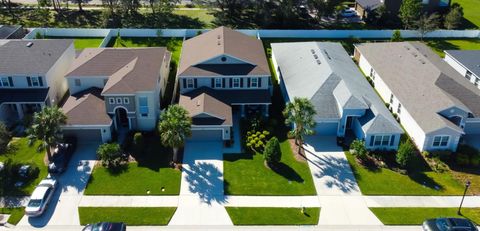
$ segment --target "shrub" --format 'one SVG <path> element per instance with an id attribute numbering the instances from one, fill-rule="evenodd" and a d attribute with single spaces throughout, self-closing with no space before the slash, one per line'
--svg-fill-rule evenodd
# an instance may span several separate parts
<path id="1" fill-rule="evenodd" d="M 477 154 L 470 157 L 470 164 L 474 167 L 479 167 L 480 165 L 480 154 Z"/>
<path id="2" fill-rule="evenodd" d="M 353 141 L 350 146 L 350 152 L 358 159 L 363 162 L 367 160 L 368 158 L 368 151 L 365 146 L 365 141 L 364 141 L 357 139 Z"/>
<path id="3" fill-rule="evenodd" d="M 457 153 L 455 157 L 456 162 L 457 164 L 462 166 L 466 166 L 470 164 L 470 159 L 468 155 L 463 153 Z"/>
<path id="4" fill-rule="evenodd" d="M 279 142 L 277 138 L 276 137 L 272 137 L 267 143 L 265 147 L 264 153 L 264 158 L 268 165 L 274 165 L 281 161 L 281 151 Z"/>
<path id="5" fill-rule="evenodd" d="M 10 141 L 11 137 L 10 133 L 5 125 L 6 124 L 4 124 L 0 122 L 0 154 L 2 154 L 6 152 L 7 150 L 8 144 Z"/>
<path id="6" fill-rule="evenodd" d="M 438 150 L 436 151 L 432 151 L 431 153 L 432 157 L 434 157 L 439 158 L 439 159 L 444 161 L 449 160 L 452 155 L 452 152 L 448 150 Z"/>
<path id="7" fill-rule="evenodd" d="M 396 162 L 403 168 L 405 168 L 410 164 L 414 157 L 415 151 L 415 149 L 413 145 L 410 141 L 407 141 L 400 144 L 396 157 Z"/>
<path id="8" fill-rule="evenodd" d="M 475 148 L 468 145 L 459 145 L 457 151 L 457 153 L 461 153 L 465 154 L 469 156 L 473 156 L 478 154 L 477 148 L 476 150 Z"/>
<path id="9" fill-rule="evenodd" d="M 261 131 L 250 130 L 252 131 L 247 131 L 247 136 L 245 145 L 248 148 L 254 153 L 263 153 L 263 150 L 265 146 L 265 144 L 270 134 L 268 131 L 264 131 L 260 132 Z"/>
<path id="10" fill-rule="evenodd" d="M 133 144 L 134 152 L 139 154 L 142 153 L 143 153 L 145 145 L 144 142 L 144 138 L 141 132 L 136 132 L 133 137 Z"/>
<path id="11" fill-rule="evenodd" d="M 101 160 L 104 167 L 111 168 L 119 167 L 122 163 L 123 159 L 122 151 L 119 144 L 117 143 L 107 143 L 99 146 L 97 150 L 97 154 L 99 159 Z"/>

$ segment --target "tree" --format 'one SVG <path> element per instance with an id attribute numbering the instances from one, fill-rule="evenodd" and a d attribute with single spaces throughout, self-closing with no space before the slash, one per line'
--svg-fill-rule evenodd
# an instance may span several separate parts
<path id="1" fill-rule="evenodd" d="M 391 40 L 393 42 L 399 42 L 403 41 L 403 39 L 401 35 L 401 32 L 399 30 L 395 30 L 392 35 Z"/>
<path id="2" fill-rule="evenodd" d="M 357 139 L 355 139 L 350 145 L 350 150 L 351 154 L 355 156 L 358 159 L 363 162 L 367 159 L 368 155 L 368 150 L 367 150 L 365 145 L 365 141 Z"/>
<path id="3" fill-rule="evenodd" d="M 335 13 L 336 7 L 342 3 L 342 1 L 338 0 L 330 0 L 326 1 L 324 0 L 308 0 L 308 2 L 307 2 L 311 9 L 314 9 L 317 20 L 321 20 L 321 18 L 325 16 L 329 16 Z"/>
<path id="4" fill-rule="evenodd" d="M 10 142 L 11 136 L 11 135 L 6 126 L 4 123 L 0 122 L 0 154 L 2 154 L 6 152 L 7 151 L 8 143 Z"/>
<path id="5" fill-rule="evenodd" d="M 276 137 L 272 137 L 267 143 L 265 147 L 264 153 L 264 158 L 267 163 L 269 166 L 273 166 L 279 162 L 280 162 L 281 158 L 281 151 L 279 142 L 277 138 Z"/>
<path id="6" fill-rule="evenodd" d="M 317 123 L 314 120 L 314 116 L 316 113 L 315 109 L 311 102 L 306 98 L 301 98 L 295 97 L 292 102 L 287 103 L 286 107 L 283 113 L 285 117 L 285 124 L 289 125 L 293 124 L 294 126 L 293 130 L 289 133 L 295 137 L 295 142 L 298 146 L 298 151 L 300 154 L 300 149 L 304 139 L 304 135 L 310 135 L 314 133 L 313 129 Z"/>
<path id="7" fill-rule="evenodd" d="M 192 122 L 188 112 L 182 107 L 178 105 L 170 105 L 165 112 L 161 113 L 160 119 L 159 126 L 158 126 L 160 134 L 161 141 L 163 145 L 173 148 L 174 155 L 173 156 L 173 162 L 176 163 L 178 162 L 178 149 L 184 145 L 185 139 L 191 135 L 191 126 Z"/>
<path id="8" fill-rule="evenodd" d="M 123 157 L 123 154 L 120 145 L 117 143 L 106 143 L 99 146 L 96 153 L 98 157 L 102 162 L 103 167 L 111 168 L 119 167 L 123 160 L 122 155 Z"/>
<path id="9" fill-rule="evenodd" d="M 424 37 L 427 33 L 428 33 L 437 29 L 439 25 L 440 17 L 437 13 L 434 13 L 430 15 L 424 14 L 420 17 L 416 23 L 417 29 L 421 37 L 422 42 Z"/>
<path id="10" fill-rule="evenodd" d="M 415 148 L 411 142 L 409 141 L 407 141 L 400 144 L 396 157 L 396 162 L 403 168 L 407 167 L 410 164 L 414 157 L 415 152 Z"/>
<path id="11" fill-rule="evenodd" d="M 451 7 L 449 12 L 445 16 L 444 24 L 445 28 L 449 30 L 456 29 L 461 25 L 464 13 L 463 14 L 463 9 L 458 3 L 454 3 Z"/>
<path id="12" fill-rule="evenodd" d="M 406 29 L 409 29 L 414 27 L 416 22 L 419 18 L 421 14 L 422 6 L 420 0 L 403 0 L 402 4 L 401 4 L 399 12 L 399 16 Z"/>
<path id="13" fill-rule="evenodd" d="M 41 111 L 34 114 L 31 128 L 27 130 L 29 140 L 33 143 L 36 139 L 42 141 L 42 146 L 46 149 L 47 153 L 48 160 L 51 161 L 52 154 L 51 149 L 62 139 L 61 126 L 66 124 L 67 118 L 65 114 L 56 106 L 51 107 L 44 107 Z"/>
<path id="14" fill-rule="evenodd" d="M 215 10 L 214 14 L 215 18 L 215 24 L 220 25 L 224 25 L 235 26 L 235 25 L 242 17 L 243 11 L 241 10 L 245 8 L 245 7 L 243 3 L 245 1 L 241 0 L 213 0 L 215 1 L 211 1 L 211 7 Z"/>

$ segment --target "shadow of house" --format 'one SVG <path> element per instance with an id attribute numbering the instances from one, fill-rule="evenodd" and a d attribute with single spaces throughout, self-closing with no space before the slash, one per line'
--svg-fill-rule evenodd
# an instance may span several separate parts
<path id="1" fill-rule="evenodd" d="M 223 175 L 215 165 L 207 163 L 199 163 L 190 165 L 189 169 L 183 169 L 187 174 L 186 180 L 189 184 L 189 191 L 199 195 L 200 199 L 210 206 L 214 202 L 218 203 L 223 204 L 227 202 L 224 196 L 223 191 Z"/>

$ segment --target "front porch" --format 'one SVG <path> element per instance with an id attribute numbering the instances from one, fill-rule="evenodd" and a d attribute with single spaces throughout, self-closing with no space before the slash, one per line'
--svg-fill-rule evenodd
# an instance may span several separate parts
<path id="1" fill-rule="evenodd" d="M 45 105 L 44 103 L 5 103 L 0 106 L 0 120 L 4 122 L 4 123 L 8 125 L 12 125 L 21 120 L 27 115 L 31 115 L 36 112 L 40 111 Z"/>
<path id="2" fill-rule="evenodd" d="M 21 120 L 26 116 L 24 115 L 29 115 L 42 109 L 46 104 L 48 96 L 48 87 L 43 89 L 3 89 L 0 93 L 0 120 L 8 125 L 12 125 Z"/>

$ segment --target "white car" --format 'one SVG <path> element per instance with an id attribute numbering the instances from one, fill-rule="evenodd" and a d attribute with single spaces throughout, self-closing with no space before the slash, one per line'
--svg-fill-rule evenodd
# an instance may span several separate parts
<path id="1" fill-rule="evenodd" d="M 356 11 L 353 9 L 345 9 L 341 11 L 340 14 L 343 17 L 353 17 L 357 15 Z"/>
<path id="2" fill-rule="evenodd" d="M 54 193 L 57 184 L 57 180 L 48 176 L 47 178 L 43 179 L 39 184 L 34 190 L 27 205 L 25 209 L 25 214 L 30 217 L 36 217 L 42 215 L 46 209 Z"/>

